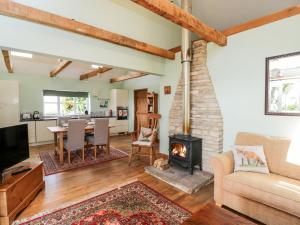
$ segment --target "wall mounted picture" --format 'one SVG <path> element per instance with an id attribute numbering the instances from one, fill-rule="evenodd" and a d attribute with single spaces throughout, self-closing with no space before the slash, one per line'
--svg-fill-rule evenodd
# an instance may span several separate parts
<path id="1" fill-rule="evenodd" d="M 266 70 L 265 105 L 265 114 L 268 115 L 298 116 L 300 116 L 300 52 L 296 52 L 298 53 L 294 53 L 272 57 L 266 58 Z"/>
<path id="2" fill-rule="evenodd" d="M 171 94 L 171 86 L 164 86 L 164 91 L 165 95 L 170 94 Z"/>
<path id="3" fill-rule="evenodd" d="M 100 99 L 100 108 L 108 108 L 109 99 Z"/>

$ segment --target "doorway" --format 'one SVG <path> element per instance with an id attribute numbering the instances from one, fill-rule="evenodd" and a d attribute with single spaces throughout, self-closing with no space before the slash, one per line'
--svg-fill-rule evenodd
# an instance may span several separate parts
<path id="1" fill-rule="evenodd" d="M 134 90 L 134 129 L 137 130 L 137 113 L 148 113 L 147 106 L 147 97 L 148 89 L 140 89 L 138 90 Z"/>

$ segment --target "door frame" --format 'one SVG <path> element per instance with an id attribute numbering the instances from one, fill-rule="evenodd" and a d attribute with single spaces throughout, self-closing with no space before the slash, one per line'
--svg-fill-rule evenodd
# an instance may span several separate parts
<path id="1" fill-rule="evenodd" d="M 136 113 L 137 107 L 137 103 L 136 105 L 137 99 L 136 101 L 137 97 L 137 92 L 142 91 L 146 91 L 148 94 L 148 88 L 144 88 L 140 89 L 135 89 L 134 92 L 134 131 L 138 130 L 137 129 Z"/>

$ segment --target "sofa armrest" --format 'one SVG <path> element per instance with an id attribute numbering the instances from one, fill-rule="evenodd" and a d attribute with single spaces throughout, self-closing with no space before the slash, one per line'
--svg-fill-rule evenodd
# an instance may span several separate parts
<path id="1" fill-rule="evenodd" d="M 233 153 L 230 151 L 218 155 L 212 158 L 211 162 L 212 162 L 213 169 L 214 173 L 214 198 L 216 202 L 219 206 L 223 204 L 223 180 L 224 176 L 233 173 L 234 169 L 234 162 Z"/>

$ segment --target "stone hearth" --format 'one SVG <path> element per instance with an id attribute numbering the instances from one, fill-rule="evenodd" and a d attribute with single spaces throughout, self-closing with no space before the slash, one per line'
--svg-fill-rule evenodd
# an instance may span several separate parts
<path id="1" fill-rule="evenodd" d="M 207 58 L 207 43 L 201 40 L 193 43 L 193 60 L 191 70 L 191 135 L 195 137 L 202 138 L 202 167 L 204 171 L 213 172 L 210 164 L 210 160 L 212 156 L 223 151 L 223 121 L 221 111 L 215 94 L 214 87 L 211 80 L 206 62 Z M 179 81 L 175 95 L 169 115 L 169 133 L 170 135 L 182 133 L 183 119 L 183 113 L 182 109 L 183 105 L 183 78 L 181 77 Z"/>

